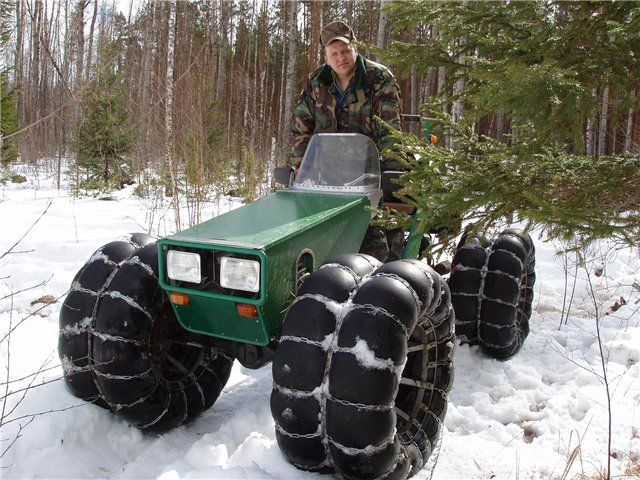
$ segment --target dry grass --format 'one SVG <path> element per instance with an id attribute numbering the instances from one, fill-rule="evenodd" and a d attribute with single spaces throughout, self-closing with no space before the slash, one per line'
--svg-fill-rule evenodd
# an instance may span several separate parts
<path id="1" fill-rule="evenodd" d="M 56 303 L 57 299 L 52 295 L 45 295 L 33 301 L 32 300 L 31 305 L 42 304 L 49 304 Z"/>

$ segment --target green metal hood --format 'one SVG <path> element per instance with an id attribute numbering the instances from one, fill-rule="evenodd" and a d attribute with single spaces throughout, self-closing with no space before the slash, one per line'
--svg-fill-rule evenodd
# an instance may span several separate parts
<path id="1" fill-rule="evenodd" d="M 331 218 L 351 210 L 363 210 L 370 203 L 366 196 L 343 195 L 311 193 L 297 191 L 283 190 L 275 193 L 171 236 L 166 237 L 170 240 L 232 246 L 246 248 L 268 250 L 293 237 L 324 223 Z"/>

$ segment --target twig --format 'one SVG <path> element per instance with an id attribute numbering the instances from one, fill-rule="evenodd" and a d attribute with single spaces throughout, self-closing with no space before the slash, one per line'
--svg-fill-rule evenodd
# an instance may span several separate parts
<path id="1" fill-rule="evenodd" d="M 0 459 L 4 457 L 4 456 L 12 447 L 15 443 L 21 436 L 22 431 L 31 423 L 35 420 L 35 417 L 33 417 L 24 425 L 19 425 L 19 428 L 17 433 L 10 443 L 0 454 Z"/>
<path id="2" fill-rule="evenodd" d="M 35 221 L 21 237 L 4 253 L 0 257 L 0 259 L 4 258 L 7 255 L 12 252 L 12 251 L 29 233 L 35 226 L 43 217 L 45 215 L 52 204 L 52 200 L 50 198 L 45 209 Z"/>
<path id="3" fill-rule="evenodd" d="M 32 250 L 13 251 L 9 252 L 6 253 L 9 254 L 17 254 L 32 253 L 36 250 L 34 249 L 30 249 Z"/>
<path id="4" fill-rule="evenodd" d="M 563 260 L 564 284 L 563 299 L 563 303 L 561 313 L 560 324 L 558 330 L 562 330 L 561 329 L 563 322 L 567 298 L 568 276 L 568 261 L 566 253 L 563 256 Z"/>
<path id="5" fill-rule="evenodd" d="M 18 393 L 22 393 L 21 398 L 17 401 L 14 404 L 10 411 L 5 415 L 4 414 L 0 420 L 1 423 L 4 424 L 4 419 L 15 411 L 18 406 L 22 403 L 30 389 L 37 388 L 37 386 L 44 385 L 44 384 L 59 380 L 61 377 L 51 381 L 47 382 L 43 382 L 35 387 L 33 385 L 37 378 L 41 373 L 45 365 L 47 365 L 51 360 L 51 353 L 48 358 L 49 359 L 44 360 L 40 366 L 32 375 L 27 387 L 13 391 L 8 392 L 3 400 L 4 400 L 9 396 Z"/>
<path id="6" fill-rule="evenodd" d="M 77 404 L 62 408 L 58 409 L 53 409 L 45 411 L 38 412 L 36 413 L 26 414 L 19 417 L 14 418 L 4 422 L 3 426 L 7 425 L 20 420 L 42 416 L 52 413 L 57 413 L 66 411 L 83 406 L 90 404 L 92 402 L 84 402 L 80 404 Z"/>
<path id="7" fill-rule="evenodd" d="M 8 381 L 9 384 L 17 383 L 28 379 L 32 377 L 35 373 L 31 373 L 33 374 L 30 374 L 20 378 L 16 378 Z M 56 365 L 40 370 L 36 373 L 45 373 L 45 372 L 57 369 L 63 366 L 63 364 L 56 364 Z M 6 385 L 6 383 L 1 381 L 0 386 Z M 88 357 L 82 357 L 78 360 L 86 359 Z M 70 363 L 72 362 L 67 362 Z"/>
<path id="8" fill-rule="evenodd" d="M 53 273 L 47 280 L 43 281 L 38 284 L 13 292 L 1 298 L 0 299 L 1 300 L 3 300 L 11 296 L 40 287 L 45 285 L 50 281 L 53 276 Z M 19 253 L 17 252 L 12 252 L 15 253 Z"/>
<path id="9" fill-rule="evenodd" d="M 11 297 L 10 311 L 9 316 L 9 331 L 7 341 L 7 355 L 6 374 L 6 378 L 7 384 L 5 387 L 5 396 L 2 402 L 2 409 L 0 417 L 0 420 L 2 420 L 2 424 L 4 424 L 5 413 L 7 404 L 9 388 L 10 369 L 11 349 L 11 338 L 10 333 L 12 329 L 13 307 L 13 297 Z"/>
<path id="10" fill-rule="evenodd" d="M 42 310 L 49 306 L 49 304 L 44 304 L 19 321 L 16 325 L 9 329 L 9 331 L 0 340 L 0 344 L 4 342 L 11 334 L 14 331 L 23 323 L 28 319 L 38 313 Z M 68 290 L 54 300 L 56 302 L 65 296 L 71 290 Z"/>
<path id="11" fill-rule="evenodd" d="M 566 325 L 568 321 L 574 297 L 575 297 L 575 293 L 577 282 L 578 271 L 579 263 L 579 256 L 577 252 L 576 253 L 576 260 L 575 265 L 574 280 L 571 294 L 569 304 L 567 310 L 567 312 L 564 323 Z"/>
<path id="12" fill-rule="evenodd" d="M 603 372 L 602 377 L 606 393 L 607 399 L 608 430 L 607 445 L 607 465 L 606 478 L 610 480 L 611 464 L 612 425 L 611 397 L 607 373 L 606 363 L 600 330 L 600 322 L 599 307 L 595 295 L 590 273 L 585 265 L 590 294 L 592 298 L 595 310 L 596 329 L 598 346 L 599 348 L 601 364 Z"/>
<path id="13" fill-rule="evenodd" d="M 547 340 L 547 345 L 558 354 L 577 367 L 582 369 L 589 373 L 594 374 L 597 378 L 601 380 L 601 375 L 596 372 L 591 365 L 586 366 L 582 365 L 573 359 L 568 356 L 567 354 L 563 354 L 560 350 L 548 341 Z"/>

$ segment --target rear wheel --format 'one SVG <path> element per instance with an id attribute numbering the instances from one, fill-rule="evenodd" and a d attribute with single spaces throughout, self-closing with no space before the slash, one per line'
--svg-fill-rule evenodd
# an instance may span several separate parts
<path id="1" fill-rule="evenodd" d="M 515 229 L 506 229 L 490 245 L 476 237 L 469 237 L 464 239 L 454 256 L 449 284 L 452 294 L 452 300 L 456 315 L 456 334 L 463 342 L 480 345 L 483 351 L 494 358 L 505 359 L 517 353 L 528 334 L 533 296 L 533 286 L 535 282 L 535 250 L 531 237 L 525 232 Z"/>
<path id="2" fill-rule="evenodd" d="M 281 449 L 290 462 L 303 470 L 336 472 L 347 478 L 406 478 L 435 460 L 452 377 L 453 313 L 446 283 L 429 267 L 418 261 L 402 260 L 383 265 L 367 255 L 341 255 L 314 272 L 303 285 L 285 320 L 280 344 L 273 362 L 274 387 L 270 406 L 276 423 L 276 436 Z"/>

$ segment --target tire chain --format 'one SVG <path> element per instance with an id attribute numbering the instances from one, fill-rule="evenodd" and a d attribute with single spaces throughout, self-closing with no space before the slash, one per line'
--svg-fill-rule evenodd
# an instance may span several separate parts
<path id="1" fill-rule="evenodd" d="M 437 445 L 446 408 L 446 397 L 452 381 L 453 329 L 454 316 L 446 283 L 429 267 L 416 261 L 401 260 L 382 266 L 370 257 L 360 254 L 329 261 L 308 279 L 286 316 L 280 345 L 273 363 L 274 385 L 271 402 L 278 442 L 287 459 L 298 468 L 314 471 L 337 472 L 346 478 L 406 478 L 421 469 L 432 452 L 437 458 Z M 385 401 L 359 401 L 340 395 L 340 384 L 349 383 L 350 379 L 340 379 L 342 372 L 355 368 L 359 378 L 378 371 L 387 381 L 381 389 L 389 392 Z M 358 315 L 371 319 L 371 325 L 380 325 L 380 332 L 396 331 L 392 340 L 384 339 L 375 347 L 373 337 L 365 340 L 368 351 L 359 357 L 357 347 L 369 333 L 358 330 Z M 364 438 L 358 433 L 341 431 L 334 425 L 342 420 L 339 412 L 345 408 L 351 415 L 369 419 L 359 428 L 372 438 Z M 407 344 L 416 325 L 429 329 L 431 346 L 411 351 L 411 362 L 407 361 Z M 326 284 L 315 288 L 315 278 L 327 279 L 340 276 L 328 269 L 348 271 L 352 277 L 327 294 Z M 436 390 L 444 401 L 435 415 L 428 404 L 415 405 L 423 399 L 429 373 L 433 375 L 433 388 L 429 395 L 430 402 Z M 402 424 L 402 431 L 396 431 L 396 423 L 377 428 L 374 415 L 384 420 L 395 419 L 398 402 L 407 410 L 414 410 Z M 310 380 L 304 369 L 309 365 L 314 365 L 319 382 L 303 388 Z M 413 374 L 417 363 L 419 379 L 413 379 L 414 386 L 400 384 L 404 373 Z M 354 327 L 358 333 L 355 345 L 342 345 L 352 339 Z M 437 338 L 436 327 L 445 325 L 445 334 Z M 442 357 L 433 362 L 423 356 L 433 353 Z M 395 305 L 384 300 L 395 295 L 399 299 Z M 299 331 L 305 324 L 310 325 L 308 336 Z M 420 423 L 416 418 L 417 412 L 427 412 Z M 430 434 L 422 428 L 435 425 L 435 430 Z M 427 419 L 430 413 L 435 420 L 431 424 Z M 359 396 L 342 389 L 345 395 Z M 431 322 L 439 314 L 440 322 Z M 313 290 L 326 291 L 321 296 Z M 432 456 L 430 466 L 436 463 Z"/>
<path id="2" fill-rule="evenodd" d="M 529 235 L 517 229 L 506 229 L 490 244 L 483 243 L 479 238 L 466 239 L 465 244 L 459 247 L 453 259 L 451 275 L 448 281 L 452 294 L 453 305 L 456 312 L 456 334 L 461 341 L 472 345 L 479 344 L 484 352 L 495 358 L 505 359 L 517 353 L 529 332 L 529 323 L 535 278 L 535 248 Z"/>

